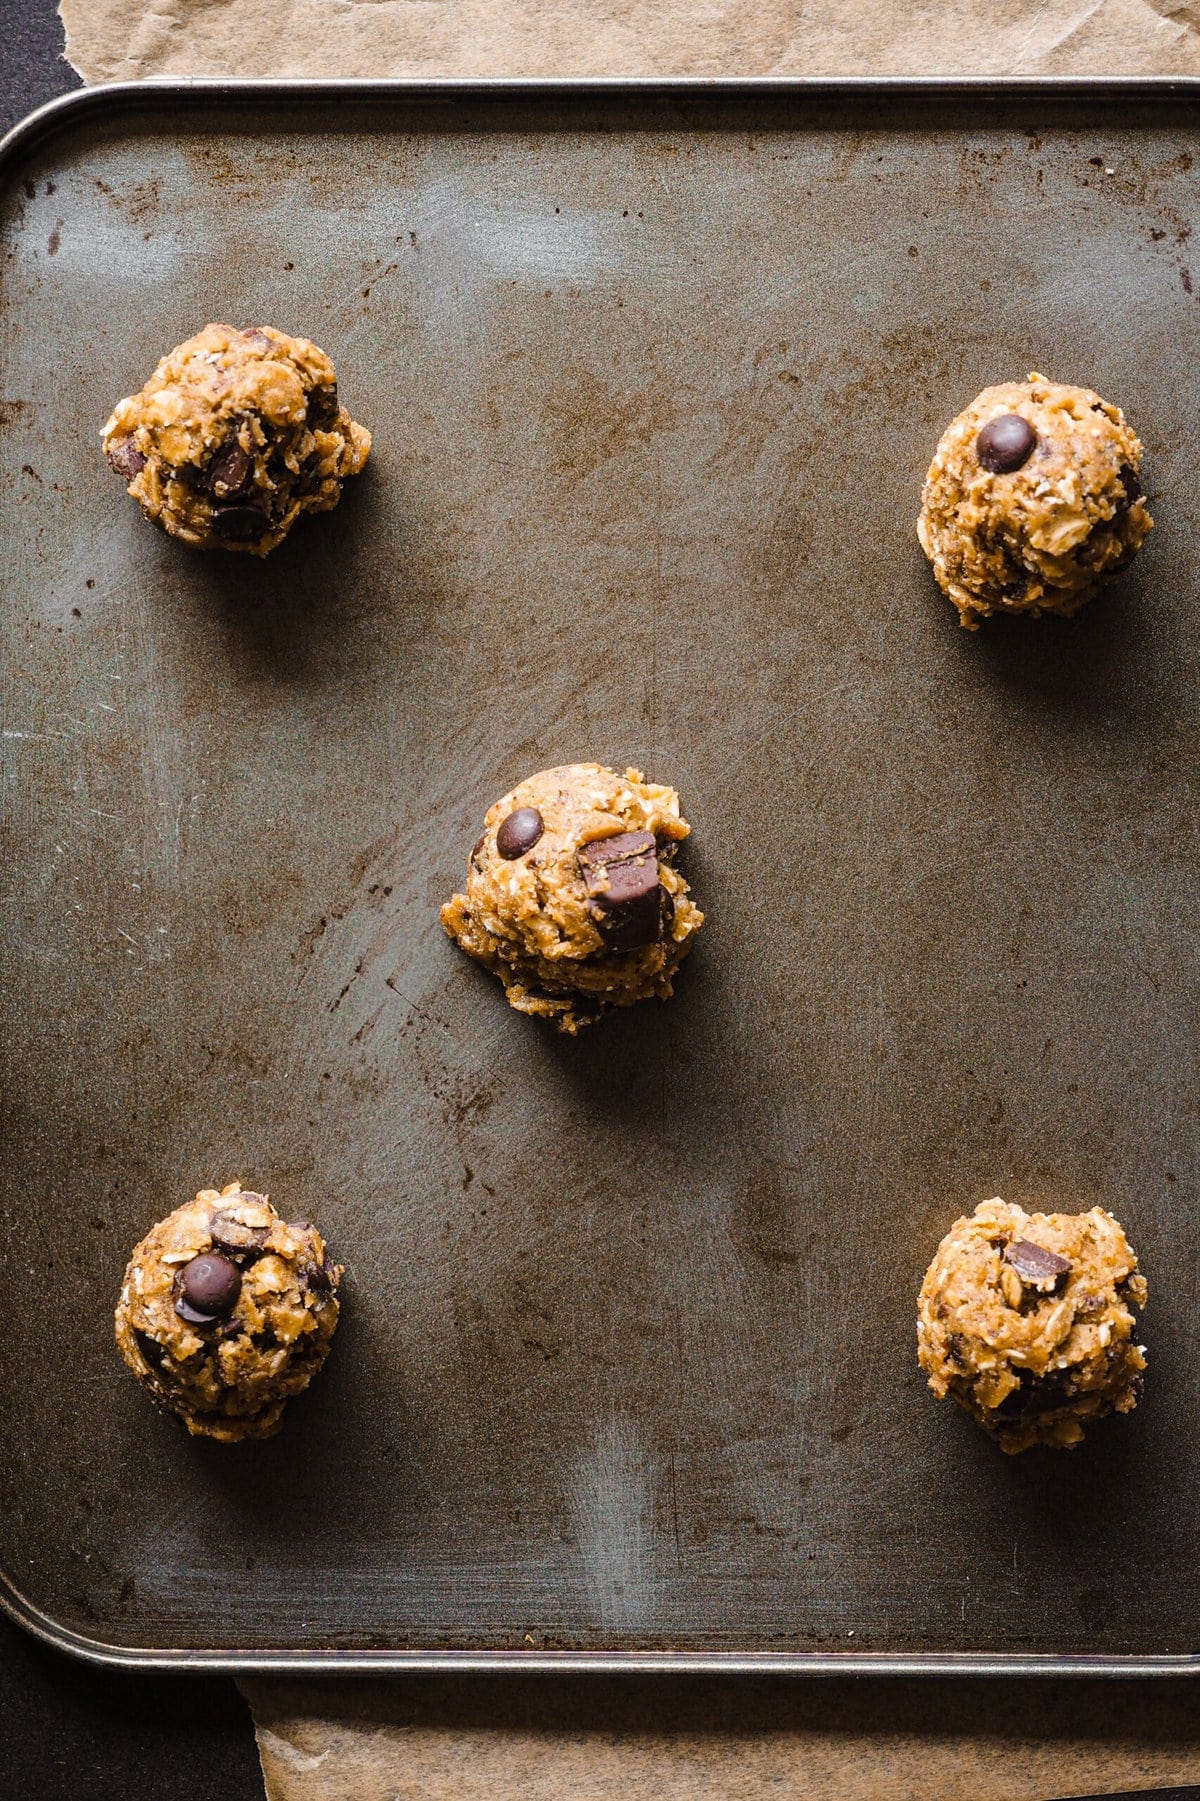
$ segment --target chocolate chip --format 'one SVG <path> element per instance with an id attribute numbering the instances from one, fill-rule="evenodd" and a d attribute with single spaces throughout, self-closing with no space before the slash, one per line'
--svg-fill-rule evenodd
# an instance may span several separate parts
<path id="1" fill-rule="evenodd" d="M 580 846 L 577 855 L 594 917 L 609 950 L 628 951 L 653 943 L 661 934 L 663 914 L 659 885 L 659 869 L 654 836 L 646 830 L 619 834 Z"/>
<path id="2" fill-rule="evenodd" d="M 211 493 L 219 499 L 238 495 L 243 492 L 250 482 L 252 474 L 252 459 L 235 438 L 219 452 L 209 466 L 206 475 L 206 485 Z"/>
<path id="3" fill-rule="evenodd" d="M 187 1323 L 200 1327 L 207 1327 L 216 1324 L 219 1316 L 196 1309 L 182 1296 L 178 1296 L 175 1301 L 175 1313 Z"/>
<path id="4" fill-rule="evenodd" d="M 154 1371 L 160 1370 L 167 1356 L 166 1348 L 147 1333 L 135 1328 L 132 1335 L 144 1360 Z"/>
<path id="5" fill-rule="evenodd" d="M 470 861 L 477 872 L 482 870 L 482 863 L 479 858 L 486 842 L 486 833 L 480 835 L 471 852 Z"/>
<path id="6" fill-rule="evenodd" d="M 250 1227 L 237 1220 L 229 1214 L 215 1214 L 208 1229 L 214 1243 L 226 1251 L 241 1252 L 260 1249 L 266 1242 L 270 1233 L 270 1227 Z M 253 1200 L 259 1197 L 244 1197 Z"/>
<path id="7" fill-rule="evenodd" d="M 179 1278 L 180 1293 L 176 1303 L 176 1312 L 191 1323 L 201 1323 L 228 1316 L 232 1312 L 241 1290 L 242 1276 L 236 1264 L 219 1252 L 200 1254 L 182 1268 Z"/>
<path id="8" fill-rule="evenodd" d="M 1041 1289 L 1052 1291 L 1071 1270 L 1072 1266 L 1068 1259 L 1046 1248 L 1026 1240 L 1015 1240 L 1008 1244 L 1004 1252 L 1004 1260 L 1013 1267 L 1021 1280 Z"/>
<path id="9" fill-rule="evenodd" d="M 503 859 L 512 860 L 522 856 L 534 847 L 543 835 L 545 827 L 543 817 L 536 808 L 522 807 L 513 811 L 501 822 L 496 835 L 497 851 Z"/>
<path id="10" fill-rule="evenodd" d="M 1022 467 L 1031 454 L 1037 442 L 1037 433 L 1027 420 L 1018 414 L 1006 414 L 993 419 L 982 427 L 976 441 L 976 452 L 979 463 L 987 470 L 994 473 L 1011 473 Z"/>
<path id="11" fill-rule="evenodd" d="M 107 460 L 111 468 L 127 483 L 133 480 L 145 466 L 147 460 L 130 438 L 113 445 L 107 452 Z"/>
<path id="12" fill-rule="evenodd" d="M 245 505 L 214 506 L 212 513 L 212 524 L 218 536 L 227 540 L 239 542 L 259 537 L 268 529 L 269 521 L 266 515 L 257 508 Z"/>

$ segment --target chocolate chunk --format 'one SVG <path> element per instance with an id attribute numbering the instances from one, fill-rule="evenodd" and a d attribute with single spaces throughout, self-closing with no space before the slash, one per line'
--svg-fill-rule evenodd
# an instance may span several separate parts
<path id="1" fill-rule="evenodd" d="M 1026 1374 L 1017 1389 L 1011 1392 L 995 1411 L 1008 1419 L 1027 1419 L 1059 1409 L 1071 1399 L 1076 1391 L 1074 1375 L 1070 1370 L 1053 1370 L 1040 1377 Z"/>
<path id="2" fill-rule="evenodd" d="M 1022 467 L 1031 454 L 1037 442 L 1037 433 L 1028 421 L 1018 414 L 1006 414 L 989 421 L 979 432 L 976 442 L 976 452 L 979 463 L 987 470 L 994 473 L 1011 473 Z"/>
<path id="3" fill-rule="evenodd" d="M 218 499 L 240 495 L 249 484 L 252 476 L 252 459 L 236 438 L 218 452 L 210 464 L 205 478 L 208 489 Z"/>
<path id="4" fill-rule="evenodd" d="M 543 817 L 536 808 L 522 807 L 513 811 L 501 822 L 496 835 L 497 851 L 503 859 L 512 860 L 522 856 L 534 847 L 543 835 L 545 827 Z"/>
<path id="5" fill-rule="evenodd" d="M 180 1293 L 176 1303 L 176 1311 L 192 1324 L 229 1316 L 241 1291 L 242 1275 L 236 1264 L 218 1251 L 197 1256 L 181 1270 L 179 1278 Z"/>
<path id="6" fill-rule="evenodd" d="M 580 846 L 577 853 L 590 893 L 598 890 L 593 886 L 592 877 L 603 887 L 611 885 L 603 878 L 611 876 L 613 866 L 638 861 L 643 862 L 650 856 L 657 865 L 657 850 L 655 838 L 648 830 L 626 832 L 591 841 Z"/>
<path id="7" fill-rule="evenodd" d="M 1136 501 L 1142 497 L 1143 490 L 1137 472 L 1129 465 L 1122 465 L 1118 473 L 1123 492 L 1116 509 L 1116 517 L 1121 516 L 1128 511 Z"/>
<path id="8" fill-rule="evenodd" d="M 147 460 L 130 438 L 113 445 L 107 453 L 107 460 L 111 468 L 127 483 L 133 480 L 145 466 Z"/>
<path id="9" fill-rule="evenodd" d="M 213 507 L 212 520 L 214 529 L 220 537 L 233 541 L 240 542 L 259 537 L 268 529 L 270 523 L 266 515 L 256 507 L 240 504 Z"/>
<path id="10" fill-rule="evenodd" d="M 1068 1259 L 1046 1248 L 1026 1240 L 1015 1240 L 1008 1244 L 1004 1252 L 1004 1260 L 1013 1267 L 1021 1280 L 1041 1289 L 1052 1291 L 1071 1270 L 1072 1266 Z"/>
<path id="11" fill-rule="evenodd" d="M 326 1264 L 306 1264 L 301 1271 L 301 1284 L 306 1290 L 322 1296 L 328 1295 L 332 1292 L 333 1284 L 326 1259 Z"/>
<path id="12" fill-rule="evenodd" d="M 310 429 L 326 429 L 333 424 L 338 415 L 340 403 L 336 383 L 329 386 L 314 388 L 308 398 L 307 404 L 306 421 Z"/>
<path id="13" fill-rule="evenodd" d="M 470 861 L 473 867 L 478 871 L 482 870 L 481 854 L 486 842 L 486 833 L 480 835 L 471 852 Z"/>
<path id="14" fill-rule="evenodd" d="M 152 1337 L 139 1329 L 134 1328 L 133 1336 L 144 1361 L 155 1371 L 160 1370 L 167 1356 L 166 1348 Z"/>
<path id="15" fill-rule="evenodd" d="M 270 1227 L 249 1227 L 230 1215 L 218 1213 L 213 1217 L 209 1229 L 213 1243 L 228 1251 L 243 1252 L 260 1249 L 266 1242 L 270 1233 Z M 246 1196 L 250 1201 L 259 1198 Z"/>
<path id="16" fill-rule="evenodd" d="M 646 830 L 619 834 L 580 846 L 577 855 L 594 918 L 609 950 L 632 951 L 654 942 L 661 934 L 663 914 L 659 883 L 659 869 L 654 836 Z"/>

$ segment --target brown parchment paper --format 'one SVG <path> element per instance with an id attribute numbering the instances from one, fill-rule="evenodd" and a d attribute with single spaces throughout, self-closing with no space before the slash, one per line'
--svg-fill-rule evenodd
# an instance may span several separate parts
<path id="1" fill-rule="evenodd" d="M 671 74 L 1195 73 L 1200 70 L 1200 3 L 1196 0 L 905 0 L 314 0 L 312 0 L 61 0 L 69 59 L 88 81 L 130 80 L 150 76 L 650 75 Z"/>
<path id="2" fill-rule="evenodd" d="M 689 1678 L 483 1678 L 320 1684 L 256 1680 L 245 1684 L 258 1724 L 260 1752 L 271 1801 L 674 1801 L 974 1801 L 1051 1801 L 1052 1797 L 1174 1786 L 1200 1777 L 1200 1721 L 1193 1684 L 1045 1683 Z"/>
<path id="3" fill-rule="evenodd" d="M 680 1678 L 637 1681 L 518 1677 L 336 1682 L 247 1679 L 270 1801 L 713 1801 L 801 1797 L 813 1801 L 1032 1801 L 1200 1781 L 1200 1715 L 1192 1685 L 822 1681 Z M 89 82 L 191 76 L 344 76 L 681 74 L 1200 73 L 1200 0 L 798 0 L 308 0 L 61 0 L 69 60 Z"/>

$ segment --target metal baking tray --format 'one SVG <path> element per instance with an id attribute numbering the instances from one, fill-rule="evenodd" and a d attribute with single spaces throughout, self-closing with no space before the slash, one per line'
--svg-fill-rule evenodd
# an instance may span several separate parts
<path id="1" fill-rule="evenodd" d="M 1196 376 L 1200 320 L 1194 84 L 147 85 L 74 95 L 34 116 L 3 147 L 1 447 L 7 839 L 0 1297 L 3 1585 L 10 1611 L 59 1645 L 109 1662 L 194 1666 L 1179 1672 L 1200 1644 L 1195 1230 L 1200 946 Z M 669 1005 L 649 1004 L 569 1042 L 516 1015 L 438 926 L 486 806 L 524 773 L 576 757 L 635 764 L 678 786 L 695 829 L 686 864 L 709 923 Z M 956 1214 L 997 1191 L 1030 1207 L 1113 1207 L 1152 1280 L 1146 1401 L 1070 1454 L 1003 1458 L 914 1367 L 914 1294 L 933 1247 Z M 922 475 L 941 427 L 983 384 L 1034 370 L 1093 385 L 1125 405 L 1144 439 L 1156 531 L 1122 584 L 1073 623 L 999 623 L 971 636 L 933 587 L 913 532 Z M 346 1315 L 328 1367 L 273 1443 L 237 1449 L 194 1443 L 151 1412 L 114 1354 L 110 1315 L 128 1248 L 153 1219 L 204 1185 L 238 1176 L 321 1223 L 350 1271 Z M 349 406 L 376 434 L 369 473 L 268 562 L 190 553 L 144 524 L 98 455 L 98 426 L 165 349 L 210 319 L 277 322 L 330 350 Z"/>

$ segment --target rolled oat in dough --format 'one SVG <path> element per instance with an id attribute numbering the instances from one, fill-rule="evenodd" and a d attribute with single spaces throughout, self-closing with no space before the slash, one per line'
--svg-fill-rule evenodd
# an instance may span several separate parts
<path id="1" fill-rule="evenodd" d="M 704 921 L 674 860 L 678 845 L 690 832 L 674 789 L 646 782 L 638 769 L 627 769 L 624 776 L 592 762 L 541 770 L 492 805 L 468 864 L 466 892 L 453 895 L 440 912 L 444 928 L 463 950 L 501 978 L 510 1006 L 553 1021 L 559 1030 L 574 1034 L 607 1012 L 651 996 L 669 997 L 674 975 Z"/>
<path id="2" fill-rule="evenodd" d="M 1153 525 L 1138 479 L 1143 447 L 1119 408 L 1087 389 L 1056 384 L 1035 373 L 1025 382 L 988 387 L 946 428 L 926 478 L 917 533 L 939 584 L 959 611 L 961 623 L 974 630 L 981 617 L 995 613 L 1072 615 L 1133 558 Z"/>
<path id="3" fill-rule="evenodd" d="M 340 405 L 334 366 L 319 347 L 268 326 L 239 330 L 223 324 L 212 324 L 164 357 L 139 393 L 120 401 L 102 431 L 104 454 L 148 518 L 191 545 L 266 555 L 280 544 L 302 513 L 327 511 L 337 505 L 345 478 L 360 472 L 367 460 L 372 438 Z"/>
<path id="4" fill-rule="evenodd" d="M 1132 1411 L 1141 1395 L 1146 1356 L 1136 1337 L 1135 1309 L 1145 1305 L 1148 1287 L 1119 1222 L 1099 1207 L 1081 1215 L 1032 1213 L 995 1197 L 955 1223 L 941 1243 L 925 1277 L 918 1303 L 918 1360 L 936 1396 L 951 1396 L 1008 1452 L 1020 1452 L 1034 1445 L 1072 1446 L 1082 1440 L 1084 1425 L 1109 1413 Z"/>
<path id="5" fill-rule="evenodd" d="M 343 1271 L 328 1254 L 320 1233 L 308 1222 L 285 1223 L 264 1196 L 246 1191 L 236 1181 L 219 1191 L 208 1188 L 153 1227 L 131 1254 L 116 1311 L 116 1340 L 124 1360 L 160 1409 L 177 1416 L 192 1434 L 230 1442 L 270 1437 L 280 1428 L 287 1399 L 301 1392 L 324 1362 L 339 1316 L 338 1290 Z"/>

